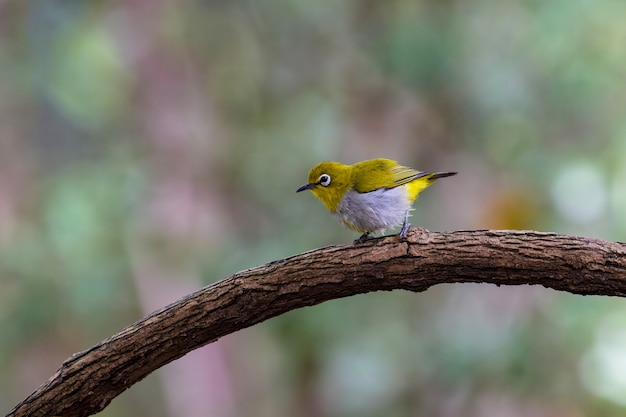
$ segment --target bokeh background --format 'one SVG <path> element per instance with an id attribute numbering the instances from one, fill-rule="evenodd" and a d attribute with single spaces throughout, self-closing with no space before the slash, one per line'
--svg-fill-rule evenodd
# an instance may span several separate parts
<path id="1" fill-rule="evenodd" d="M 328 159 L 351 163 L 374 157 L 388 157 L 423 170 L 457 170 L 460 175 L 438 182 L 421 196 L 412 223 L 437 231 L 482 228 L 534 229 L 616 240 L 626 240 L 626 3 L 622 0 L 372 0 L 164 1 L 0 1 L 0 409 L 8 411 L 56 371 L 62 361 L 181 296 L 243 269 L 329 244 L 350 243 L 357 235 L 344 230 L 310 194 L 295 194 L 313 164 Z M 418 294 L 398 292 L 368 294 L 295 311 L 224 338 L 161 369 L 114 400 L 101 416 L 343 416 L 623 416 L 626 411 L 626 299 L 575 296 L 538 287 L 498 287 L 486 285 L 449 285 Z"/>

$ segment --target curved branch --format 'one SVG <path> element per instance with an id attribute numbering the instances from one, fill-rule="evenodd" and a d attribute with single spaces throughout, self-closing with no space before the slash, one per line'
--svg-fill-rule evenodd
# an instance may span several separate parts
<path id="1" fill-rule="evenodd" d="M 70 357 L 52 377 L 10 412 L 8 416 L 86 416 L 104 409 L 113 398 L 155 370 L 195 349 L 212 342 L 221 337 L 297 308 L 318 304 L 328 300 L 374 291 L 401 289 L 418 292 L 440 283 L 481 282 L 502 285 L 536 284 L 570 293 L 621 296 L 626 296 L 626 244 L 533 231 L 461 231 L 449 233 L 432 233 L 422 229 L 411 229 L 405 241 L 394 236 L 375 239 L 359 245 L 337 246 L 318 249 L 237 273 L 185 297 L 133 324 L 93 347 Z"/>

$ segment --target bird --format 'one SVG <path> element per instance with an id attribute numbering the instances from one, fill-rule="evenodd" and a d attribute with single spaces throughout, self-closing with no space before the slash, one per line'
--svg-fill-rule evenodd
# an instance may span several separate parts
<path id="1" fill-rule="evenodd" d="M 394 228 L 403 223 L 398 236 L 405 238 L 410 225 L 408 219 L 413 204 L 420 193 L 438 179 L 456 175 L 458 172 L 423 172 L 404 166 L 393 160 L 380 158 L 363 161 L 350 165 L 332 161 L 320 162 L 309 171 L 307 183 L 298 188 L 296 192 L 310 190 L 315 197 L 319 199 L 337 220 L 349 229 L 362 234 L 354 243 L 361 243 L 370 238 L 372 233 L 381 234 L 387 229 Z"/>

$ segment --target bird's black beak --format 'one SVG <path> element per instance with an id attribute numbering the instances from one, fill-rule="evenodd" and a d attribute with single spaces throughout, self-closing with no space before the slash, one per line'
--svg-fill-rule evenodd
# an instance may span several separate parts
<path id="1" fill-rule="evenodd" d="M 297 189 L 296 193 L 297 192 L 308 190 L 313 188 L 318 185 L 315 183 L 310 183 L 306 184 Z"/>

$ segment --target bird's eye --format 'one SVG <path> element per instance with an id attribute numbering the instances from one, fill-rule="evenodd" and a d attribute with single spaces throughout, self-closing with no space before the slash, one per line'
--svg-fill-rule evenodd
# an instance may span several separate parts
<path id="1" fill-rule="evenodd" d="M 329 186 L 331 182 L 331 177 L 327 174 L 322 174 L 319 178 L 319 184 L 325 187 Z"/>

